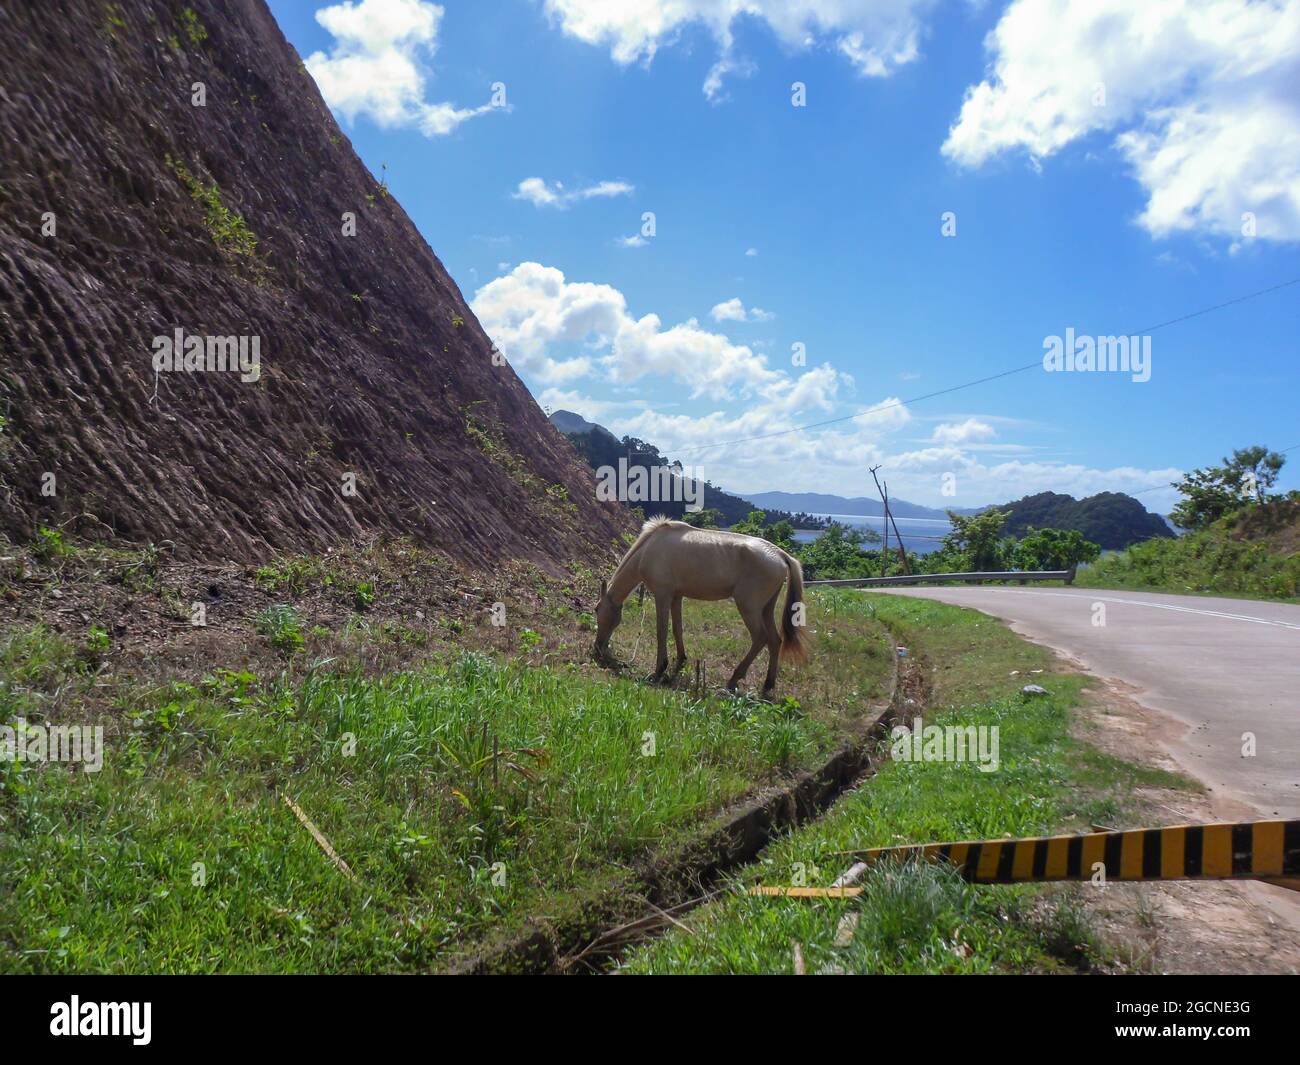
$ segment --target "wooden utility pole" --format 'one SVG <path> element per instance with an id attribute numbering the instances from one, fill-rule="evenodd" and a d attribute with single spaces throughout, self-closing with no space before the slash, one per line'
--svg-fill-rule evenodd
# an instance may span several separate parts
<path id="1" fill-rule="evenodd" d="M 881 468 L 879 464 L 870 469 L 883 503 L 884 513 L 882 524 L 884 528 L 884 543 L 882 569 L 882 576 L 887 576 L 887 563 L 889 536 L 889 529 L 892 524 L 898 543 L 901 562 L 905 574 L 911 574 L 910 566 L 901 535 L 893 518 L 889 507 L 887 487 L 887 482 L 882 486 L 881 482 L 877 476 L 877 471 Z"/>
<path id="2" fill-rule="evenodd" d="M 882 562 L 881 577 L 887 576 L 888 553 L 888 542 L 889 528 L 887 514 L 887 502 L 882 492 L 879 479 L 876 475 L 880 464 L 869 468 L 877 487 L 878 493 L 882 494 L 882 501 L 885 501 L 885 514 L 882 519 L 882 524 L 884 535 L 882 554 Z"/>
<path id="3" fill-rule="evenodd" d="M 888 519 L 894 529 L 899 546 L 899 551 L 903 567 L 904 573 L 910 576 L 911 572 L 910 564 L 902 538 L 892 514 L 892 512 L 886 504 L 886 511 Z M 885 482 L 885 491 L 887 496 L 887 482 Z"/>

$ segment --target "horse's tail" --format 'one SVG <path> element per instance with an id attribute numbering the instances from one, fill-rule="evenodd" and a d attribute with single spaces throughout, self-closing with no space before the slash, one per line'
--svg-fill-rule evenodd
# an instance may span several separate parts
<path id="1" fill-rule="evenodd" d="M 805 632 L 804 612 L 802 608 L 803 598 L 803 580 L 801 563 L 796 559 L 783 551 L 788 571 L 788 589 L 782 617 L 782 634 L 781 657 L 801 664 L 808 662 L 809 654 Z"/>

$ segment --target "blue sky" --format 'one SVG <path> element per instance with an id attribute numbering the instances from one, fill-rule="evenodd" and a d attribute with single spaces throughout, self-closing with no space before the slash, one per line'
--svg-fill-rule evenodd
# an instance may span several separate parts
<path id="1" fill-rule="evenodd" d="M 646 438 L 726 488 L 871 494 L 868 465 L 882 463 L 893 495 L 931 505 L 974 506 L 1048 489 L 1078 494 L 1146 489 L 1245 444 L 1300 445 L 1300 285 L 1152 332 L 1149 381 L 1121 372 L 1049 372 L 1041 367 L 931 400 L 907 400 L 1042 359 L 1047 336 L 1128 334 L 1300 276 L 1300 0 L 1128 0 L 973 2 L 966 0 L 480 0 L 470 3 L 376 0 L 339 4 L 271 0 L 271 8 L 368 167 L 381 174 L 542 405 L 574 409 L 616 431 Z M 867 417 L 767 439 L 748 439 L 881 406 Z M 1140 496 L 1151 509 L 1168 510 L 1175 493 L 1162 488 Z M 1300 486 L 1300 448 L 1285 485 Z M 793 83 L 805 85 L 805 106 L 793 106 Z M 942 234 L 945 212 L 955 215 L 955 236 Z"/>

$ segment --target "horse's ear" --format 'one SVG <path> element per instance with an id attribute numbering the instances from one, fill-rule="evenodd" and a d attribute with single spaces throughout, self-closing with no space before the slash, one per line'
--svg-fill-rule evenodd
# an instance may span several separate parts
<path id="1" fill-rule="evenodd" d="M 607 589 L 607 583 L 603 579 L 600 583 L 600 599 L 604 599 L 606 597 Z"/>

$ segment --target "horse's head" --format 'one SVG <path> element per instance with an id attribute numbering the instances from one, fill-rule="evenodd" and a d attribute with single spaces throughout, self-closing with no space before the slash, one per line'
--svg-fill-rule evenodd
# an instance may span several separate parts
<path id="1" fill-rule="evenodd" d="M 622 605 L 616 602 L 609 596 L 606 583 L 602 580 L 600 588 L 600 596 L 596 609 L 597 630 L 594 648 L 594 652 L 598 660 L 606 662 L 613 660 L 608 645 L 611 634 L 621 621 L 622 613 Z"/>

